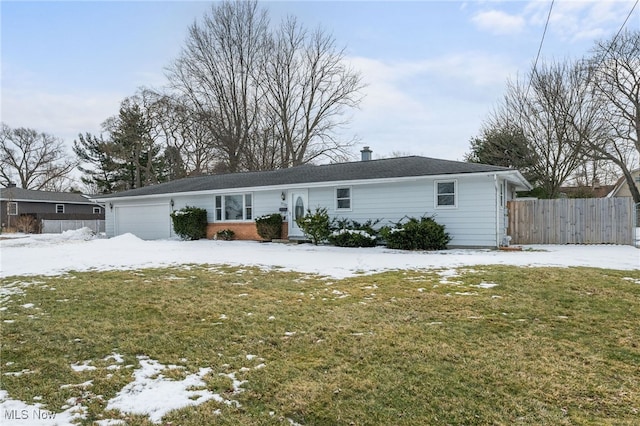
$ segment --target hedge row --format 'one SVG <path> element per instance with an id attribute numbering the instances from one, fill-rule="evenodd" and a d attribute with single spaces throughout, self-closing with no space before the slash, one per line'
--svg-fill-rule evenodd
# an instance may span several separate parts
<path id="1" fill-rule="evenodd" d="M 344 247 L 371 247 L 379 244 L 383 244 L 390 248 L 408 250 L 438 250 L 445 249 L 451 238 L 445 230 L 445 226 L 437 223 L 433 217 L 411 218 L 406 218 L 390 226 L 384 226 L 378 229 L 374 228 L 381 220 L 370 220 L 364 223 L 359 223 L 355 221 L 346 219 L 338 220 L 330 219 L 326 208 L 318 208 L 313 212 L 308 210 L 306 215 L 297 221 L 298 225 L 313 243 L 328 242 L 334 245 Z"/>

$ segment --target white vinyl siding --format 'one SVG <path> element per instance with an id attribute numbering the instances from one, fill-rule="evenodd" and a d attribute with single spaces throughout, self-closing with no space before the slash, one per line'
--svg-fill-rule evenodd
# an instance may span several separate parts
<path id="1" fill-rule="evenodd" d="M 326 207 L 331 217 L 355 220 L 359 222 L 380 219 L 379 227 L 392 224 L 408 217 L 434 216 L 436 221 L 446 226 L 446 231 L 453 237 L 450 246 L 496 247 L 496 210 L 499 194 L 492 174 L 474 174 L 469 176 L 457 175 L 455 191 L 457 208 L 436 208 L 436 186 L 434 178 L 420 177 L 410 181 L 368 184 L 360 183 L 349 185 L 328 185 L 324 187 L 308 187 L 308 208 L 314 210 L 318 207 Z M 163 203 L 168 207 L 171 198 L 175 201 L 174 211 L 190 205 L 206 209 L 209 223 L 219 222 L 226 212 L 223 207 L 224 196 L 241 195 L 244 201 L 242 208 L 243 216 L 250 215 L 252 220 L 263 215 L 280 212 L 284 208 L 290 209 L 290 195 L 299 189 L 280 188 L 263 190 L 256 188 L 251 192 L 238 193 L 219 191 L 204 194 L 190 195 L 184 194 L 153 198 L 149 203 Z M 338 209 L 336 188 L 349 188 L 351 210 Z M 115 235 L 114 210 L 106 207 L 107 235 L 111 236 Z M 505 189 L 505 202 L 512 197 L 513 187 L 510 183 Z M 121 201 L 115 200 L 113 205 L 140 204 L 141 201 Z M 500 229 L 501 233 L 505 224 L 504 215 L 499 215 Z M 220 196 L 219 208 L 216 208 L 216 200 Z M 246 200 L 246 195 L 251 195 L 249 204 Z M 498 186 L 505 181 L 498 179 Z M 438 181 L 450 181 L 453 179 L 442 179 Z M 284 191 L 285 201 L 281 196 Z"/>
<path id="2" fill-rule="evenodd" d="M 435 184 L 433 179 L 419 178 L 412 182 L 352 185 L 352 206 L 358 206 L 350 211 L 328 209 L 331 217 L 355 220 L 362 223 L 370 219 L 382 219 L 378 226 L 390 225 L 407 217 L 434 216 L 437 222 L 446 226 L 446 230 L 453 237 L 450 246 L 494 247 L 496 240 L 496 203 L 493 176 L 476 176 L 469 177 L 457 177 L 456 194 L 457 208 L 435 208 Z M 310 188 L 308 206 L 313 210 L 317 207 L 335 206 L 335 189 L 328 188 Z"/>

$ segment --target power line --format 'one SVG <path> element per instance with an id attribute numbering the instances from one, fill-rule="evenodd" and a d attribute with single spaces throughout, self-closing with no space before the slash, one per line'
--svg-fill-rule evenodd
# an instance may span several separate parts
<path id="1" fill-rule="evenodd" d="M 636 0 L 630 11 L 621 26 L 612 40 L 609 46 L 609 47 L 603 56 L 603 57 L 607 57 L 606 56 L 614 45 L 617 39 L 620 35 L 634 11 L 638 4 L 639 4 L 640 0 Z"/>
<path id="2" fill-rule="evenodd" d="M 525 95 L 525 99 L 527 98 L 532 82 L 533 78 L 536 73 L 536 70 L 539 59 L 547 31 L 550 20 L 550 18 L 553 8 L 555 0 L 552 0 L 549 9 L 544 28 L 533 67 L 532 74 L 529 81 Z M 640 0 L 636 0 L 636 3 Z"/>

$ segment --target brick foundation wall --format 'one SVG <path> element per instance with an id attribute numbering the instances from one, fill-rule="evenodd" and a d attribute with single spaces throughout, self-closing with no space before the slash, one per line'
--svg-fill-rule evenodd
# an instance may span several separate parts
<path id="1" fill-rule="evenodd" d="M 250 240 L 261 241 L 262 239 L 257 232 L 255 222 L 234 222 L 229 223 L 207 223 L 207 239 L 214 239 L 217 232 L 226 229 L 232 230 L 235 234 L 234 239 L 239 240 Z M 288 223 L 283 221 L 282 228 L 282 238 L 285 239 L 288 237 Z"/>

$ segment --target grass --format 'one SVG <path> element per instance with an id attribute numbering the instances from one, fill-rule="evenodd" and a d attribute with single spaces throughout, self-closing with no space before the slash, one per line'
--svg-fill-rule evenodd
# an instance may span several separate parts
<path id="1" fill-rule="evenodd" d="M 115 361 L 106 357 L 114 353 L 124 356 L 123 365 L 139 366 L 139 355 L 182 367 L 164 370 L 163 375 L 177 381 L 207 366 L 213 371 L 204 378 L 208 389 L 238 402 L 240 406 L 211 402 L 170 412 L 162 423 L 177 425 L 229 424 L 377 425 L 456 424 L 639 424 L 640 413 L 640 272 L 574 268 L 523 268 L 492 266 L 458 270 L 458 275 L 445 280 L 435 271 L 396 271 L 337 280 L 282 271 L 220 267 L 189 266 L 177 268 L 130 271 L 69 273 L 58 277 L 3 278 L 1 287 L 9 294 L 2 304 L 2 373 L 25 371 L 22 375 L 1 375 L 2 387 L 13 399 L 44 404 L 46 409 L 59 412 L 69 398 L 80 398 L 88 410 L 85 425 L 104 418 L 120 418 L 133 425 L 150 425 L 147 417 L 105 410 L 108 401 L 131 380 L 132 368 L 108 369 Z M 240 393 L 234 393 L 230 372 L 245 382 Z M 70 367 L 87 362 L 97 369 L 77 372 Z M 498 284 L 492 288 L 477 287 L 481 283 Z M 91 381 L 91 386 L 64 386 Z"/>

